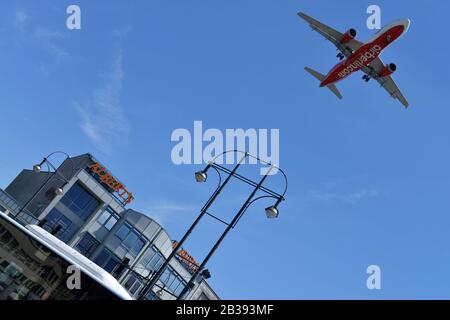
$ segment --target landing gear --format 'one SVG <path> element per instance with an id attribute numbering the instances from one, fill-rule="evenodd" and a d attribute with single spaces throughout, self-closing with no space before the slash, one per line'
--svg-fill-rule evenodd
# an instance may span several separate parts
<path id="1" fill-rule="evenodd" d="M 338 53 L 336 57 L 340 59 L 341 60 L 343 60 L 345 56 L 341 53 Z"/>
<path id="2" fill-rule="evenodd" d="M 362 77 L 363 81 L 364 79 L 366 83 L 367 82 L 371 79 L 370 76 L 366 75 L 365 75 Z"/>

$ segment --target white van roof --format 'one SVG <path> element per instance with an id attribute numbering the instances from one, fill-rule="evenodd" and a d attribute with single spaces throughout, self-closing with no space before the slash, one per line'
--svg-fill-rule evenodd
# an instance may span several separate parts
<path id="1" fill-rule="evenodd" d="M 94 280 L 124 300 L 134 300 L 130 295 L 111 274 L 106 271 L 77 251 L 63 242 L 40 227 L 36 225 L 27 225 L 25 228 L 14 220 L 9 217 L 0 211 L 0 216 L 16 227 L 28 234 L 45 245 L 51 250 L 72 264 L 77 266 L 86 274 Z"/>

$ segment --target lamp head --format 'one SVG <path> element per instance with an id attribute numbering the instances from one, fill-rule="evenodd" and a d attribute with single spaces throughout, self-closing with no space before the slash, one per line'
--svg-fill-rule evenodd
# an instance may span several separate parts
<path id="1" fill-rule="evenodd" d="M 265 210 L 267 218 L 271 219 L 278 218 L 279 214 L 279 211 L 276 206 L 272 206 L 265 209 Z"/>
<path id="2" fill-rule="evenodd" d="M 204 279 L 208 279 L 211 278 L 211 274 L 209 270 L 207 269 L 206 269 L 202 271 L 201 274 Z"/>
<path id="3" fill-rule="evenodd" d="M 63 189 L 59 187 L 55 189 L 55 195 L 59 196 L 63 194 Z"/>
<path id="4" fill-rule="evenodd" d="M 213 163 L 209 162 L 205 169 L 201 171 L 199 171 L 195 173 L 195 177 L 196 181 L 201 183 L 206 182 L 208 175 L 207 177 L 207 173 L 212 164 Z"/>
<path id="5" fill-rule="evenodd" d="M 275 205 L 269 207 L 265 209 L 266 214 L 267 218 L 271 219 L 278 218 L 279 214 L 278 206 L 283 200 L 284 202 L 284 197 L 282 196 L 280 196 L 275 204 Z"/>
<path id="6" fill-rule="evenodd" d="M 195 173 L 195 178 L 197 182 L 201 183 L 206 182 L 207 178 L 207 174 L 206 171 L 199 171 Z"/>
<path id="7" fill-rule="evenodd" d="M 39 164 L 35 164 L 33 167 L 33 171 L 36 173 L 40 173 L 42 170 L 42 166 L 47 160 L 45 157 Z"/>

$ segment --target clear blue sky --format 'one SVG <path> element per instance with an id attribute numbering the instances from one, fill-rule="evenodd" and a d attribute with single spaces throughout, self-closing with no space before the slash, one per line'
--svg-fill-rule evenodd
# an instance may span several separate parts
<path id="1" fill-rule="evenodd" d="M 263 209 L 268 203 L 256 203 L 222 245 L 208 266 L 212 274 L 211 284 L 222 298 L 300 299 L 309 298 L 450 298 L 450 156 L 448 35 L 448 1 L 429 1 L 420 5 L 405 1 L 236 1 L 64 1 L 1 1 L 0 8 L 0 85 L 1 135 L 0 184 L 4 188 L 22 168 L 29 168 L 52 150 L 64 150 L 73 155 L 90 152 L 111 169 L 137 197 L 132 207 L 160 220 L 175 240 L 182 235 L 215 186 L 214 178 L 204 185 L 194 183 L 193 172 L 203 167 L 194 165 L 174 166 L 170 159 L 172 131 L 177 128 L 192 129 L 194 120 L 202 120 L 205 128 L 280 128 L 280 163 L 289 176 L 290 188 L 278 221 L 266 220 Z M 368 40 L 375 32 L 366 28 L 366 9 L 369 4 L 381 5 L 383 25 L 400 18 L 411 18 L 410 32 L 381 54 L 384 62 L 396 62 L 398 69 L 394 78 L 411 103 L 407 111 L 373 81 L 365 84 L 357 73 L 338 85 L 345 98 L 340 102 L 302 69 L 306 65 L 325 73 L 337 62 L 335 48 L 311 30 L 295 13 L 303 11 L 342 31 L 355 27 L 360 40 Z M 220 230 L 216 222 L 209 220 L 202 224 L 186 247 L 199 260 Z M 233 184 L 213 211 L 228 218 L 245 193 L 238 184 Z M 82 9 L 82 31 L 66 30 L 66 6 L 77 3 Z M 369 291 L 366 287 L 366 267 L 372 264 L 380 265 L 382 272 L 382 291 Z"/>

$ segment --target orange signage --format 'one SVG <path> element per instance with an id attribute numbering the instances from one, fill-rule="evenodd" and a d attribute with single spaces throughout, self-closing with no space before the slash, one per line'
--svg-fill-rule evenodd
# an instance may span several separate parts
<path id="1" fill-rule="evenodd" d="M 198 270 L 199 266 L 195 259 L 190 255 L 188 253 L 185 249 L 181 248 L 176 254 L 176 256 L 184 262 L 188 267 L 192 273 L 196 272 Z M 172 243 L 173 250 L 178 244 L 178 242 L 174 241 Z"/>
<path id="2" fill-rule="evenodd" d="M 90 166 L 91 171 L 96 174 L 100 180 L 102 182 L 112 189 L 117 196 L 122 199 L 124 204 L 130 204 L 134 198 L 133 194 L 127 190 L 123 184 L 119 182 L 116 178 L 109 173 L 107 169 L 98 163 L 96 163 Z"/>

